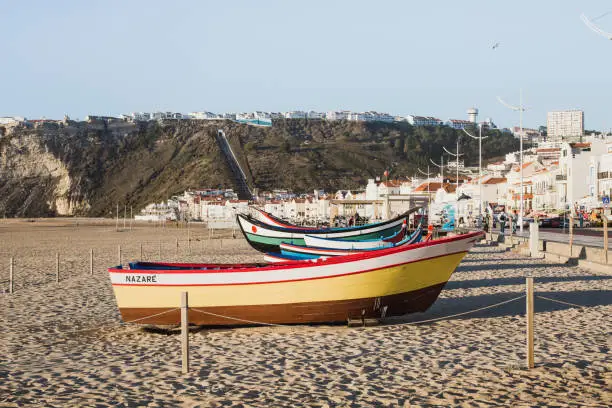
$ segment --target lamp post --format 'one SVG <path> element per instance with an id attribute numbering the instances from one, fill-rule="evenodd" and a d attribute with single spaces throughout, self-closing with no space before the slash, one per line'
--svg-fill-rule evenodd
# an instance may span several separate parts
<path id="1" fill-rule="evenodd" d="M 419 168 L 417 168 L 418 171 L 423 174 L 427 176 L 428 194 L 428 220 L 428 224 L 430 224 L 431 220 L 430 215 L 431 217 L 430 205 L 431 207 L 431 201 L 430 182 L 430 177 L 431 175 L 429 166 L 428 164 L 427 171 L 428 172 L 424 172 Z"/>
<path id="2" fill-rule="evenodd" d="M 430 162 L 434 165 L 441 169 L 441 183 L 443 187 L 444 181 L 444 168 L 443 159 L 443 155 L 441 155 L 441 163 L 439 164 L 435 163 L 430 157 Z"/>
<path id="3" fill-rule="evenodd" d="M 482 136 L 482 124 L 478 124 L 479 131 L 479 135 L 478 137 L 471 135 L 468 131 L 463 128 L 462 129 L 468 136 L 474 139 L 478 139 L 479 143 L 479 214 L 482 218 L 482 176 L 483 178 L 482 171 L 482 140 L 489 136 Z"/>
<path id="4" fill-rule="evenodd" d="M 523 111 L 525 111 L 522 101 L 522 89 L 520 89 L 519 100 L 519 106 L 514 106 L 507 103 L 498 96 L 498 101 L 505 106 L 510 109 L 519 112 L 519 123 L 520 133 L 519 137 L 520 145 L 520 161 L 519 165 L 520 175 L 520 196 L 519 217 L 518 221 L 519 223 L 519 227 L 521 234 L 523 231 L 523 220 L 524 204 L 523 171 L 523 128 L 522 123 Z"/>
<path id="5" fill-rule="evenodd" d="M 443 146 L 443 150 L 447 153 L 451 155 L 456 157 L 456 192 L 455 190 L 456 198 L 456 203 L 455 218 L 454 222 L 455 228 L 457 228 L 459 216 L 459 204 L 458 200 L 459 196 L 458 192 L 459 182 L 459 157 L 465 154 L 459 152 L 459 137 L 457 140 L 457 148 L 456 153 L 451 152 Z"/>

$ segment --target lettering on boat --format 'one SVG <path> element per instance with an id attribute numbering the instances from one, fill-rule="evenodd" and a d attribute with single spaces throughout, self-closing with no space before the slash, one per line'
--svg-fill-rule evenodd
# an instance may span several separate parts
<path id="1" fill-rule="evenodd" d="M 126 275 L 125 278 L 125 283 L 158 283 L 157 279 L 157 275 Z"/>

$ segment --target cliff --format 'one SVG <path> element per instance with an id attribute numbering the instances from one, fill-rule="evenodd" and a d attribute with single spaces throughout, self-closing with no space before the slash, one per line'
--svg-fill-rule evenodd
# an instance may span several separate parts
<path id="1" fill-rule="evenodd" d="M 106 216 L 113 214 L 116 203 L 132 205 L 136 211 L 148 203 L 162 201 L 189 188 L 218 187 L 234 188 L 231 172 L 222 157 L 215 136 L 218 129 L 223 129 L 246 175 L 250 186 L 262 189 L 291 188 L 298 192 L 321 188 L 331 190 L 362 186 L 368 178 L 379 176 L 388 168 L 393 178 L 413 175 L 417 167 L 426 168 L 429 156 L 439 161 L 442 145 L 453 146 L 460 133 L 448 128 L 414 128 L 406 123 L 370 123 L 287 120 L 276 121 L 270 128 L 249 126 L 228 121 L 181 121 L 143 123 L 92 123 L 76 122 L 43 124 L 33 128 L 0 129 L 0 216 L 21 217 L 64 215 Z M 482 144 L 485 157 L 497 156 L 517 149 L 517 141 L 512 136 L 493 135 Z M 473 164 L 478 159 L 477 142 L 464 140 L 462 147 Z"/>

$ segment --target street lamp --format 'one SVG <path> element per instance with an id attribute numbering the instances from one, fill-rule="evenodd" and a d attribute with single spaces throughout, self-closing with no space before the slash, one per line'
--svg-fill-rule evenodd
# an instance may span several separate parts
<path id="1" fill-rule="evenodd" d="M 479 131 L 479 135 L 478 137 L 471 135 L 468 131 L 463 128 L 462 129 L 468 136 L 474 139 L 478 139 L 479 143 L 479 214 L 482 218 L 482 176 L 483 178 L 482 171 L 482 140 L 489 136 L 482 136 L 482 124 L 478 124 Z"/>
<path id="2" fill-rule="evenodd" d="M 444 180 L 444 168 L 443 155 L 441 155 L 441 163 L 439 164 L 435 163 L 430 157 L 430 162 L 434 165 L 441 169 L 441 184 L 443 188 Z"/>
<path id="3" fill-rule="evenodd" d="M 519 223 L 519 227 L 521 234 L 523 231 L 523 216 L 524 208 L 523 173 L 523 130 L 522 121 L 523 113 L 525 109 L 522 102 L 522 89 L 520 89 L 519 102 L 519 106 L 514 106 L 507 103 L 498 96 L 497 98 L 500 103 L 510 109 L 519 112 L 519 125 L 520 129 L 519 133 L 520 149 L 520 161 L 519 165 L 520 175 L 520 196 L 519 217 L 518 221 Z"/>
<path id="4" fill-rule="evenodd" d="M 427 172 L 423 172 L 420 168 L 417 168 L 418 171 L 423 174 L 427 176 L 428 194 L 428 224 L 430 224 L 431 220 L 431 208 L 430 210 L 431 202 L 430 179 L 431 174 L 429 170 L 430 170 L 429 164 L 428 163 Z"/>
<path id="5" fill-rule="evenodd" d="M 454 223 L 456 229 L 458 225 L 459 209 L 459 199 L 458 201 L 459 196 L 458 192 L 459 182 L 459 157 L 465 154 L 459 152 L 459 138 L 457 138 L 457 148 L 456 153 L 451 152 L 443 146 L 443 150 L 449 154 L 456 157 L 456 189 L 455 193 L 456 195 L 456 203 L 455 218 Z"/>
<path id="6" fill-rule="evenodd" d="M 601 29 L 592 22 L 610 13 L 605 13 L 605 14 L 594 19 L 592 21 L 587 18 L 585 14 L 581 14 L 581 19 L 589 29 L 590 29 L 596 33 L 610 40 L 612 40 L 612 33 L 609 33 Z"/>

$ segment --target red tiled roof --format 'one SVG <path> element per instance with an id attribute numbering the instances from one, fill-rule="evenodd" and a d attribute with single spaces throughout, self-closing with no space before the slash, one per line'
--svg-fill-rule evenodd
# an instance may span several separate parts
<path id="1" fill-rule="evenodd" d="M 483 182 L 482 184 L 496 184 L 503 183 L 507 181 L 507 179 L 503 177 L 493 177 Z"/>
<path id="2" fill-rule="evenodd" d="M 591 145 L 591 143 L 580 142 L 578 143 L 570 143 L 570 146 L 573 148 L 583 148 L 590 147 Z"/>

